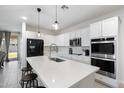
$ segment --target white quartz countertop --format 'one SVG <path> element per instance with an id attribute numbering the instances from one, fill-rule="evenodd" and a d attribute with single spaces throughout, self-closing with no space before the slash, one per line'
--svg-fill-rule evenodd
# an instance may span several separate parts
<path id="1" fill-rule="evenodd" d="M 93 73 L 94 73 L 99 70 L 99 68 L 86 64 L 77 62 L 72 60 L 69 60 L 65 59 L 65 61 L 61 62 L 56 62 L 49 59 L 48 60 L 48 56 L 38 56 L 36 57 L 28 57 L 27 60 L 28 62 L 36 72 L 45 86 L 49 88 L 65 88 L 70 87 L 75 84 L 79 81 L 83 79 Z"/>

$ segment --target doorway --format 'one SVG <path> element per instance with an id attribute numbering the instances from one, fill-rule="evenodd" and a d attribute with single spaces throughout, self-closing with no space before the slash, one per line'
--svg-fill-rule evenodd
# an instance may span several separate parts
<path id="1" fill-rule="evenodd" d="M 9 61 L 16 61 L 18 58 L 18 35 L 20 34 L 12 32 L 11 31 L 10 41 L 8 53 L 8 57 Z M 1 46 L 1 50 L 6 52 L 6 48 L 4 47 L 6 47 L 5 42 L 5 37 L 3 34 L 3 38 Z"/>
<path id="2" fill-rule="evenodd" d="M 18 45 L 17 40 L 18 38 L 16 34 L 12 34 L 10 38 L 9 52 L 8 55 L 9 61 L 13 61 L 17 60 L 17 56 L 18 58 L 17 53 L 17 48 L 18 50 L 17 45 Z"/>

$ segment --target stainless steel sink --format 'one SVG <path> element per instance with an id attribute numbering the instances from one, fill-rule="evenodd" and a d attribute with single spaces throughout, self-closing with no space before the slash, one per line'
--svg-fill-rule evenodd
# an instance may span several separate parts
<path id="1" fill-rule="evenodd" d="M 61 62 L 65 61 L 65 60 L 58 58 L 51 58 L 49 59 L 57 62 Z"/>

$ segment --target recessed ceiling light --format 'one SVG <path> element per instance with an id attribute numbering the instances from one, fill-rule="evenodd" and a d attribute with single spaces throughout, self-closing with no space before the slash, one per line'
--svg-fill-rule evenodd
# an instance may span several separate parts
<path id="1" fill-rule="evenodd" d="M 23 16 L 22 17 L 22 18 L 25 22 L 27 19 L 27 17 Z"/>

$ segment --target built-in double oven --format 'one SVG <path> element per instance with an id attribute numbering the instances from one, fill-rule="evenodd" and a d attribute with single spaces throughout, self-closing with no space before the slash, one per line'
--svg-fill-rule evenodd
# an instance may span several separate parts
<path id="1" fill-rule="evenodd" d="M 116 43 L 115 37 L 107 37 L 105 38 L 92 39 L 91 42 L 91 65 L 93 65 L 101 68 L 100 69 L 98 72 L 99 73 L 106 76 L 113 78 L 116 78 L 115 71 L 116 73 L 116 66 L 115 68 L 116 60 L 116 45 L 115 41 Z"/>

